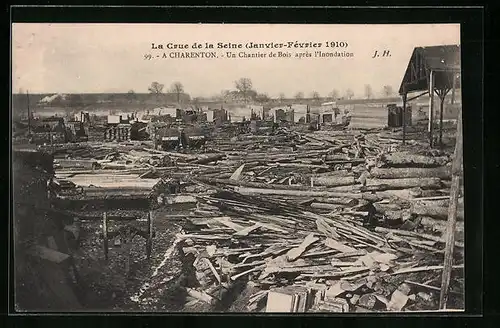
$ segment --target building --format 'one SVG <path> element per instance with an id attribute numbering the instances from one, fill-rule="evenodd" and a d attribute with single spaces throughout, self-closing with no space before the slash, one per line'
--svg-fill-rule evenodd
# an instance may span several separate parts
<path id="1" fill-rule="evenodd" d="M 418 47 L 414 48 L 400 86 L 399 91 L 403 101 L 403 111 L 405 111 L 407 103 L 428 94 L 429 99 L 428 114 L 428 135 L 430 147 L 433 147 L 434 141 L 434 123 L 435 115 L 434 110 L 435 104 L 435 94 L 438 94 L 439 108 L 439 144 L 442 140 L 442 131 L 445 108 L 445 100 L 447 95 L 451 92 L 451 103 L 453 106 L 456 89 L 460 88 L 461 67 L 460 50 L 460 45 L 443 45 L 439 46 Z M 403 143 L 405 142 L 406 134 L 405 124 L 403 124 Z M 412 97 L 408 98 L 408 94 L 414 94 L 419 93 Z"/>

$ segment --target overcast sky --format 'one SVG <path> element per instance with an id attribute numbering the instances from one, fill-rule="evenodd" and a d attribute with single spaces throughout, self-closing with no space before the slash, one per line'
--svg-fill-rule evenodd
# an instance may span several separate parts
<path id="1" fill-rule="evenodd" d="M 13 24 L 12 39 L 12 91 L 28 90 L 32 93 L 63 93 L 126 92 L 131 89 L 139 93 L 145 92 L 153 80 L 165 84 L 166 91 L 174 81 L 180 81 L 192 96 L 211 96 L 225 89 L 234 89 L 234 81 L 242 77 L 251 78 L 255 89 L 274 97 L 283 92 L 289 98 L 301 90 L 308 97 L 313 90 L 326 97 L 334 88 L 342 95 L 348 87 L 358 96 L 364 94 L 364 84 L 370 84 L 375 94 L 379 93 L 384 85 L 390 85 L 397 91 L 414 47 L 447 44 L 460 44 L 460 28 L 458 24 L 412 25 L 298 25 L 168 24 Z M 163 51 L 151 51 L 151 43 L 178 43 L 191 45 L 195 42 L 222 42 L 245 43 L 251 41 L 257 43 L 298 41 L 323 43 L 322 52 L 333 48 L 324 48 L 325 41 L 346 41 L 349 45 L 346 51 L 354 53 L 354 58 L 297 58 L 231 59 L 226 58 L 206 59 L 166 59 L 144 60 L 144 54 L 163 54 Z M 372 58 L 375 51 L 390 50 L 391 57 Z M 268 52 L 271 50 L 247 50 L 247 52 Z M 293 53 L 307 49 L 287 50 Z M 218 49 L 219 56 L 225 52 Z"/>

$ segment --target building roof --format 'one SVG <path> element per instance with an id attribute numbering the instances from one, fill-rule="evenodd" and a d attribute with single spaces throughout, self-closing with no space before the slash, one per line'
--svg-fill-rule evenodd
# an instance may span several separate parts
<path id="1" fill-rule="evenodd" d="M 428 90 L 428 82 L 431 70 L 435 72 L 435 89 L 451 89 L 453 86 L 453 80 L 455 77 L 455 87 L 460 88 L 460 45 L 444 45 L 442 46 L 416 47 L 414 49 L 399 89 L 399 94 L 422 91 L 423 92 Z"/>

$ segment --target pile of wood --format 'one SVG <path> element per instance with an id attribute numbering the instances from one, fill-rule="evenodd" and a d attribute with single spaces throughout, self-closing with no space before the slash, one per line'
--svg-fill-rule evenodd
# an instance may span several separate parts
<path id="1" fill-rule="evenodd" d="M 393 142 L 374 131 L 363 133 L 352 131 L 319 131 L 312 133 L 279 131 L 269 135 L 242 135 L 229 139 L 213 139 L 203 149 L 188 153 L 158 151 L 143 145 L 100 145 L 111 148 L 105 156 L 87 158 L 86 166 L 57 172 L 60 177 L 75 177 L 79 174 L 134 174 L 134 185 L 138 179 L 153 179 L 172 177 L 180 179 L 186 197 L 176 199 L 177 203 L 189 202 L 194 208 L 187 214 L 168 217 L 181 225 L 184 231 L 177 236 L 183 255 L 196 257 L 193 263 L 197 283 L 186 288 L 189 302 L 202 302 L 213 305 L 225 298 L 235 284 L 250 283 L 261 290 L 247 300 L 247 311 L 276 311 L 295 312 L 318 311 L 342 312 L 361 311 L 390 311 L 435 309 L 444 252 L 444 234 L 450 190 L 451 171 L 449 154 L 418 150 L 418 146 L 401 148 L 399 141 Z M 463 271 L 463 198 L 459 206 L 455 258 L 455 269 L 460 273 L 453 276 L 452 290 L 463 302 Z M 168 207 L 174 205 L 173 200 L 164 202 Z M 161 163 L 152 164 L 159 156 Z M 95 169 L 94 162 L 102 169 Z"/>
<path id="2" fill-rule="evenodd" d="M 445 240 L 443 235 L 449 195 L 450 157 L 442 154 L 425 154 L 399 151 L 393 144 L 377 140 L 377 135 L 360 135 L 336 132 L 330 137 L 321 133 L 295 137 L 295 151 L 284 151 L 288 144 L 261 143 L 262 153 L 244 153 L 237 146 L 245 148 L 256 143 L 235 142 L 218 163 L 220 170 L 231 167 L 234 171 L 204 174 L 191 174 L 186 181 L 216 192 L 196 196 L 199 206 L 189 215 L 180 217 L 184 232 L 177 236 L 183 241 L 183 254 L 194 254 L 199 286 L 191 289 L 190 298 L 211 304 L 222 299 L 232 285 L 242 281 L 251 283 L 262 290 L 248 299 L 247 311 L 321 311 L 337 312 L 358 311 L 391 311 L 437 309 L 436 295 L 439 291 L 439 280 L 442 269 Z M 454 270 L 463 270 L 463 223 L 458 223 Z M 452 292 L 460 296 L 463 273 L 457 275 Z"/>

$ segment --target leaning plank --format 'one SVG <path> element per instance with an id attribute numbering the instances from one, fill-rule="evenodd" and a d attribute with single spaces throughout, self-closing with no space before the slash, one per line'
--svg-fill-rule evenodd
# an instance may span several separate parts
<path id="1" fill-rule="evenodd" d="M 212 272 L 216 278 L 219 284 L 221 283 L 221 279 L 219 274 L 217 272 L 215 268 L 211 262 L 208 258 L 204 258 L 205 263 L 207 264 Z"/>

